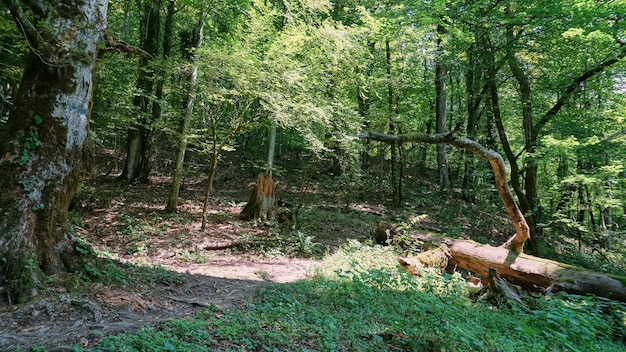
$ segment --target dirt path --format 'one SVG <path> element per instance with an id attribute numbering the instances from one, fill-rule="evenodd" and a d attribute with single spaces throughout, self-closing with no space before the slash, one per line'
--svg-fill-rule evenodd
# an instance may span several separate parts
<path id="1" fill-rule="evenodd" d="M 87 182 L 82 188 L 72 220 L 73 234 L 116 262 L 153 268 L 135 281 L 133 272 L 141 269 L 129 269 L 130 274 L 122 285 L 110 286 L 80 280 L 69 274 L 64 277 L 54 278 L 49 290 L 41 293 L 34 301 L 23 305 L 9 305 L 0 299 L 0 351 L 30 351 L 32 346 L 45 346 L 50 351 L 59 346 L 71 351 L 71 346 L 78 344 L 87 349 L 93 347 L 103 335 L 132 331 L 144 325 L 155 325 L 161 321 L 190 315 L 212 305 L 222 309 L 239 305 L 263 285 L 292 282 L 305 278 L 310 267 L 319 261 L 312 259 L 293 259 L 281 255 L 282 251 L 275 255 L 253 248 L 242 250 L 206 250 L 206 248 L 231 244 L 243 238 L 261 239 L 292 231 L 291 227 L 279 230 L 272 225 L 239 221 L 237 216 L 243 206 L 236 201 L 247 199 L 249 189 L 242 189 L 239 181 L 229 188 L 224 186 L 212 197 L 207 229 L 200 229 L 202 183 L 188 180 L 185 195 L 188 200 L 181 203 L 177 213 L 165 213 L 163 194 L 167 194 L 169 178 L 152 178 L 150 185 L 121 185 L 115 182 L 113 176 L 102 176 Z M 318 211 L 322 219 L 317 228 L 308 230 L 328 251 L 349 238 L 362 239 L 369 236 L 369 223 L 364 221 L 341 227 L 331 219 L 339 213 L 334 207 Z"/>
<path id="2" fill-rule="evenodd" d="M 83 293 L 69 293 L 62 290 L 48 292 L 31 303 L 11 306 L 4 304 L 0 306 L 0 351 L 30 351 L 32 346 L 45 346 L 50 351 L 72 351 L 71 346 L 78 344 L 87 349 L 94 346 L 102 335 L 133 331 L 141 326 L 154 325 L 164 320 L 188 316 L 211 305 L 224 309 L 241 304 L 246 298 L 252 295 L 263 285 L 270 283 L 286 283 L 305 278 L 310 267 L 315 264 L 316 260 L 280 258 L 255 260 L 254 258 L 222 254 L 205 263 L 187 265 L 179 278 L 179 282 L 171 284 L 155 284 L 149 287 L 131 285 L 113 288 L 95 284 Z M 170 269 L 180 268 L 173 259 L 170 263 L 162 262 L 163 267 Z"/>

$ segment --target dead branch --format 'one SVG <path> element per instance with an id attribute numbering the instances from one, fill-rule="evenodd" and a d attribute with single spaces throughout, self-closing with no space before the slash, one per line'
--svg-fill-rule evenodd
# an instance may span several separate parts
<path id="1" fill-rule="evenodd" d="M 480 158 L 488 160 L 494 173 L 495 179 L 495 183 L 508 214 L 516 230 L 516 234 L 507 241 L 503 246 L 507 249 L 515 251 L 519 253 L 523 252 L 523 246 L 525 242 L 530 236 L 530 230 L 525 218 L 518 206 L 508 186 L 506 172 L 506 167 L 502 156 L 498 153 L 490 149 L 485 148 L 480 144 L 470 139 L 456 136 L 453 132 L 432 135 L 420 133 L 401 135 L 391 135 L 372 132 L 363 132 L 358 135 L 359 138 L 379 141 L 388 143 L 405 142 L 413 142 L 433 144 L 439 144 L 446 143 L 471 152 Z"/>
<path id="2" fill-rule="evenodd" d="M 98 55 L 100 57 L 105 53 L 111 52 L 118 53 L 133 54 L 145 59 L 152 59 L 153 57 L 151 54 L 140 48 L 134 46 L 116 37 L 108 31 L 105 35 L 105 47 L 99 50 Z"/>

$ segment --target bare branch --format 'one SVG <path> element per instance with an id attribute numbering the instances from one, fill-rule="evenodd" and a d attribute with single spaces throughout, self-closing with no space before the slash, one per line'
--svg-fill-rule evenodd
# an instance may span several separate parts
<path id="1" fill-rule="evenodd" d="M 106 52 L 125 53 L 129 54 L 133 54 L 145 59 L 151 59 L 154 57 L 149 53 L 140 48 L 133 46 L 114 36 L 109 32 L 107 31 L 105 38 L 105 42 L 106 46 L 99 51 L 99 56 Z"/>
<path id="2" fill-rule="evenodd" d="M 507 241 L 504 245 L 505 248 L 518 252 L 523 252 L 523 246 L 525 242 L 530 236 L 530 230 L 525 218 L 518 206 L 508 186 L 505 163 L 501 155 L 495 151 L 486 148 L 480 144 L 470 139 L 456 136 L 453 132 L 431 135 L 422 133 L 418 133 L 401 135 L 391 135 L 373 132 L 363 132 L 358 135 L 358 138 L 379 141 L 387 143 L 408 142 L 412 142 L 432 144 L 437 144 L 446 143 L 471 152 L 478 157 L 489 161 L 495 176 L 495 183 L 508 214 L 516 230 L 516 234 Z"/>
<path id="3" fill-rule="evenodd" d="M 568 100 L 580 86 L 583 83 L 588 79 L 617 63 L 625 57 L 626 57 L 626 43 L 620 43 L 620 50 L 615 57 L 601 62 L 589 69 L 574 79 L 566 88 L 557 101 L 550 110 L 545 113 L 533 128 L 533 133 L 536 137 L 540 130 L 558 113 Z"/>

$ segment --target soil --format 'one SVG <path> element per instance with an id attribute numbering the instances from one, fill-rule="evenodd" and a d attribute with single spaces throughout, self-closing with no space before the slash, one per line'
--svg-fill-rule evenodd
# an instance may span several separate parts
<path id="1" fill-rule="evenodd" d="M 106 280 L 92 280 L 69 275 L 51 277 L 49 287 L 28 304 L 14 304 L 0 303 L 0 351 L 26 351 L 42 345 L 49 351 L 71 351 L 78 345 L 87 350 L 95 346 L 103 335 L 130 332 L 147 325 L 155 325 L 169 319 L 185 317 L 211 306 L 224 309 L 240 305 L 263 285 L 292 282 L 307 277 L 311 267 L 319 263 L 319 257 L 299 258 L 283 253 L 267 253 L 256 248 L 209 250 L 204 248 L 228 244 L 245 237 L 262 238 L 276 233 L 276 224 L 262 224 L 237 220 L 252 187 L 242 187 L 240 181 L 229 184 L 220 184 L 210 198 L 208 229 L 200 230 L 204 180 L 188 181 L 180 197 L 185 200 L 174 215 L 163 211 L 171 180 L 165 177 L 152 177 L 149 185 L 121 185 L 111 176 L 100 175 L 83 186 L 71 215 L 74 235 L 91 246 L 102 256 L 110 258 L 111 268 L 100 268 L 102 272 L 114 276 L 117 268 L 124 268 L 123 279 L 105 285 Z M 364 226 L 341 231 L 330 227 L 328 236 L 315 239 L 329 248 L 335 247 L 347 238 L 364 239 L 370 230 Z"/>
<path id="2" fill-rule="evenodd" d="M 152 177 L 147 185 L 116 182 L 114 171 L 120 163 L 114 152 L 100 149 L 98 160 L 99 175 L 85 183 L 75 198 L 70 214 L 71 231 L 76 237 L 90 246 L 104 261 L 103 265 L 86 269 L 92 276 L 66 274 L 50 277 L 48 287 L 27 304 L 10 304 L 0 299 L 0 351 L 26 351 L 42 345 L 49 351 L 71 351 L 79 345 L 86 351 L 92 348 L 106 335 L 134 331 L 146 325 L 155 326 L 166 320 L 185 317 L 211 306 L 216 310 L 240 306 L 262 286 L 292 282 L 306 278 L 321 261 L 319 252 L 311 251 L 303 258 L 301 245 L 298 252 L 280 240 L 284 248 L 264 246 L 259 240 L 270 240 L 285 233 L 315 235 L 313 242 L 302 241 L 310 249 L 319 249 L 318 244 L 327 252 L 331 252 L 348 239 L 364 240 L 370 237 L 370 230 L 378 220 L 397 221 L 396 214 L 381 204 L 387 202 L 384 192 L 360 192 L 357 203 L 347 208 L 345 186 L 319 172 L 309 170 L 303 175 L 300 166 L 277 180 L 276 199 L 299 212 L 297 223 L 261 223 L 239 220 L 238 216 L 249 197 L 258 171 L 240 166 L 245 163 L 235 160 L 219 168 L 209 200 L 207 229 L 200 228 L 206 180 L 200 167 L 189 167 L 199 176 L 186 178 L 180 193 L 180 202 L 177 213 L 166 213 L 164 209 L 171 182 L 169 177 Z M 407 191 L 421 192 L 422 204 L 409 208 L 409 214 L 417 214 L 410 222 L 438 232 L 445 226 L 457 229 L 460 237 L 488 234 L 500 243 L 509 236 L 501 229 L 513 229 L 506 217 L 483 214 L 473 221 L 458 216 L 445 205 L 430 202 L 432 185 L 426 183 L 407 187 Z M 171 176 L 171 163 L 154 172 Z M 316 207 L 316 212 L 307 212 L 308 207 Z"/>

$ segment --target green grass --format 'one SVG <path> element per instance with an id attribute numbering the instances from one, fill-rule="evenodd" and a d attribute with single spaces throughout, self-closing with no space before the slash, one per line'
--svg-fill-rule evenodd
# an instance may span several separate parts
<path id="1" fill-rule="evenodd" d="M 504 351 L 623 351 L 626 347 L 623 343 L 625 325 L 623 304 L 607 300 L 572 296 L 527 297 L 532 310 L 509 304 L 495 306 L 473 302 L 466 296 L 464 283 L 459 275 L 441 275 L 434 271 L 425 271 L 421 277 L 410 276 L 395 268 L 376 265 L 382 258 L 393 255 L 386 249 L 352 243 L 330 257 L 313 278 L 295 283 L 267 286 L 243 306 L 222 312 L 215 308 L 188 319 L 165 322 L 157 328 L 144 328 L 136 332 L 105 337 L 95 350 L 136 351 Z"/>

